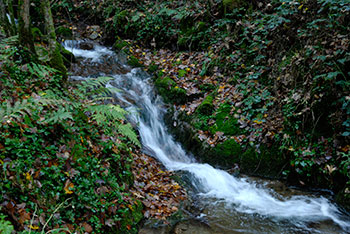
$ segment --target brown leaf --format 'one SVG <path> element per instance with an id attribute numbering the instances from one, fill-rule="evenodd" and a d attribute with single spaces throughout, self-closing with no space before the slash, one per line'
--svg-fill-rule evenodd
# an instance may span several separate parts
<path id="1" fill-rule="evenodd" d="M 91 226 L 92 225 L 87 224 L 89 223 L 84 222 L 82 225 L 82 226 L 86 232 L 91 233 L 93 230 Z"/>
<path id="2" fill-rule="evenodd" d="M 26 221 L 30 220 L 30 214 L 23 209 L 20 209 L 19 212 L 20 216 L 19 218 L 19 222 L 22 224 Z"/>

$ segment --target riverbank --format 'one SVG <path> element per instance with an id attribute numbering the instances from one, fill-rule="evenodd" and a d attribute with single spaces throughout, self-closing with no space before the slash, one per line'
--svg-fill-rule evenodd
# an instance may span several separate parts
<path id="1" fill-rule="evenodd" d="M 338 201 L 348 207 L 349 197 L 349 141 L 348 130 L 349 70 L 348 25 L 349 11 L 348 4 L 341 2 L 326 3 L 322 0 L 317 0 L 304 3 L 293 1 L 270 1 L 264 4 L 255 3 L 238 5 L 230 9 L 230 14 L 224 13 L 225 6 L 218 3 L 210 8 L 200 0 L 197 5 L 163 2 L 160 6 L 154 8 L 147 3 L 141 6 L 133 6 L 129 9 L 120 4 L 116 10 L 118 20 L 112 22 L 118 25 L 122 21 L 129 29 L 126 35 L 120 27 L 118 35 L 135 39 L 131 41 L 118 39 L 115 43 L 116 48 L 123 49 L 129 55 L 130 63 L 136 66 L 145 66 L 148 71 L 154 75 L 154 82 L 159 92 L 169 104 L 171 115 L 168 122 L 179 140 L 202 161 L 225 168 L 230 168 L 250 174 L 284 179 L 293 184 L 300 186 L 311 186 L 330 189 L 338 193 Z M 159 22 L 177 21 L 179 26 L 162 27 Z M 126 19 L 122 13 L 129 12 L 134 17 Z M 114 28 L 108 23 L 105 28 Z M 152 14 L 153 20 L 148 19 Z M 159 26 L 161 30 L 154 30 Z"/>
<path id="2" fill-rule="evenodd" d="M 1 64 L 2 72 L 0 78 L 0 113 L 1 119 L 0 130 L 0 162 L 2 166 L 1 203 L 1 213 L 0 229 L 14 230 L 18 233 L 54 231 L 96 233 L 137 233 L 139 224 L 144 217 L 163 221 L 178 211 L 187 196 L 185 190 L 173 179 L 174 175 L 149 156 L 141 153 L 139 139 L 124 116 L 128 113 L 113 102 L 110 89 L 104 87 L 111 78 L 101 76 L 78 82 L 62 83 L 60 74 L 26 51 L 15 46 L 16 38 L 1 40 L 0 53 L 3 59 Z M 76 55 L 72 68 L 76 71 L 81 64 L 82 58 Z M 92 76 L 101 71 L 94 65 L 90 66 Z M 42 51 L 46 48 L 41 44 L 39 49 Z M 85 66 L 93 61 L 87 60 Z M 165 199 L 160 202 L 159 197 Z"/>

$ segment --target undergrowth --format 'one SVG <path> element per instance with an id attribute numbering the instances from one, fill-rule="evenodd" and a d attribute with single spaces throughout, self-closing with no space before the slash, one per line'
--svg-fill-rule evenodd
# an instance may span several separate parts
<path id="1" fill-rule="evenodd" d="M 0 227 L 11 231 L 11 226 L 4 218 L 12 223 L 17 233 L 58 233 L 65 232 L 72 233 L 76 231 L 93 233 L 137 233 L 137 224 L 143 216 L 141 212 L 142 204 L 133 198 L 128 189 L 134 180 L 131 170 L 133 145 L 140 145 L 136 135 L 131 126 L 125 119 L 126 111 L 110 102 L 109 94 L 115 90 L 105 89 L 104 85 L 110 78 L 102 77 L 84 82 L 67 88 L 59 82 L 61 78 L 57 71 L 39 62 L 25 50 L 19 49 L 7 40 L 1 42 L 0 53 L 2 60 L 0 78 L 0 145 L 1 185 L 0 183 L 2 213 L 0 217 Z"/>

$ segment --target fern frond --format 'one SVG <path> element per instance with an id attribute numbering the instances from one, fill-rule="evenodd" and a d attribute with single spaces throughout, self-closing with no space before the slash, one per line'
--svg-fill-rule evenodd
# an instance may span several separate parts
<path id="1" fill-rule="evenodd" d="M 54 69 L 40 64 L 32 63 L 27 64 L 28 70 L 31 74 L 38 76 L 36 77 L 45 77 L 49 75 L 51 73 L 57 72 L 58 71 Z"/>
<path id="2" fill-rule="evenodd" d="M 118 132 L 126 137 L 134 144 L 140 147 L 141 147 L 141 145 L 139 141 L 135 132 L 130 124 L 131 123 L 125 124 L 118 124 L 117 122 L 116 126 L 115 126 Z"/>
<path id="3" fill-rule="evenodd" d="M 60 108 L 57 112 L 53 112 L 50 118 L 47 119 L 42 122 L 49 123 L 57 123 L 61 121 L 69 119 L 73 120 L 73 117 L 71 112 L 66 110 L 65 108 Z"/>
<path id="4" fill-rule="evenodd" d="M 96 88 L 105 87 L 108 82 L 114 78 L 110 77 L 99 77 L 97 78 L 92 78 L 88 79 L 81 83 L 81 85 L 85 88 Z"/>
<path id="5" fill-rule="evenodd" d="M 90 112 L 92 115 L 92 119 L 93 119 L 99 124 L 100 124 L 106 121 L 111 122 L 113 122 L 119 120 L 124 120 L 127 113 L 126 111 L 119 106 L 110 104 L 108 105 L 89 105 L 85 108 L 84 112 Z"/>
<path id="6" fill-rule="evenodd" d="M 0 45 L 16 45 L 18 42 L 19 36 L 17 35 L 15 36 L 13 36 L 5 38 L 0 41 Z"/>
<path id="7" fill-rule="evenodd" d="M 26 99 L 22 101 L 18 101 L 12 106 L 10 102 L 8 101 L 6 101 L 6 105 L 3 105 L 3 109 L 2 107 L 0 113 L 0 118 L 3 120 L 12 118 L 18 120 L 22 117 L 28 114 L 30 115 L 31 111 L 34 107 L 34 105 Z"/>

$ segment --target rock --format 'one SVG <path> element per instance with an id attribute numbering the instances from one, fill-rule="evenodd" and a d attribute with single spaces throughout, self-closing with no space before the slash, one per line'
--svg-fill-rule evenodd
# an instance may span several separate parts
<path id="1" fill-rule="evenodd" d="M 85 50 L 92 50 L 94 47 L 92 43 L 88 42 L 83 42 L 79 44 L 80 49 Z"/>
<path id="2" fill-rule="evenodd" d="M 164 226 L 162 227 L 155 228 L 149 227 L 144 227 L 140 229 L 138 233 L 141 234 L 168 234 L 170 231 L 170 227 L 168 226 Z"/>
<path id="3" fill-rule="evenodd" d="M 94 40 L 98 38 L 99 36 L 100 35 L 96 32 L 94 32 L 90 34 L 89 38 L 92 40 Z"/>
<path id="4" fill-rule="evenodd" d="M 96 25 L 92 25 L 94 26 L 88 26 L 87 29 L 88 36 L 91 40 L 95 40 L 100 37 L 101 33 L 101 29 L 100 26 Z"/>
<path id="5" fill-rule="evenodd" d="M 183 221 L 178 223 L 174 228 L 173 233 L 178 234 L 208 234 L 213 233 L 213 232 L 209 226 L 201 222 L 194 220 L 190 220 L 186 221 Z"/>

